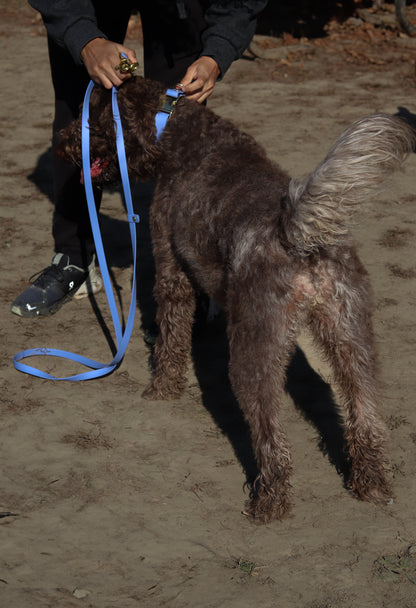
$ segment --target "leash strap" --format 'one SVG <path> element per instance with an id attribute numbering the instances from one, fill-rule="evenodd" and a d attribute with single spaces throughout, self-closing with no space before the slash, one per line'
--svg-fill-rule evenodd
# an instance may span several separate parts
<path id="1" fill-rule="evenodd" d="M 117 99 L 117 90 L 113 86 L 112 95 L 112 105 L 115 124 L 117 149 L 124 195 L 131 237 L 134 265 L 133 269 L 132 292 L 129 312 L 124 333 L 121 326 L 110 278 L 102 241 L 93 192 L 90 169 L 90 143 L 88 122 L 89 118 L 89 101 L 94 84 L 92 80 L 88 85 L 85 95 L 82 114 L 82 157 L 85 188 L 96 252 L 110 309 L 116 337 L 117 352 L 110 364 L 104 364 L 85 357 L 62 350 L 42 348 L 29 349 L 16 354 L 13 359 L 14 366 L 19 371 L 45 379 L 74 381 L 87 380 L 103 376 L 112 372 L 122 360 L 126 351 L 133 329 L 136 306 L 136 255 L 137 251 L 136 232 L 136 225 L 140 220 L 139 216 L 133 212 L 133 208 L 125 152 L 122 128 Z M 74 361 L 90 368 L 87 372 L 65 377 L 57 377 L 20 362 L 26 357 L 44 355 L 63 358 Z"/>

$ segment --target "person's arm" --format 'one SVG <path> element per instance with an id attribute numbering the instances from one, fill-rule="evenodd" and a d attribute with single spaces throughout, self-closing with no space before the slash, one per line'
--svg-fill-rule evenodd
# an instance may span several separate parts
<path id="1" fill-rule="evenodd" d="M 203 49 L 200 58 L 191 64 L 180 83 L 180 87 L 186 94 L 188 98 L 201 102 L 205 101 L 213 91 L 216 81 L 224 75 L 233 61 L 241 57 L 251 41 L 255 31 L 257 17 L 267 4 L 267 0 L 215 0 L 205 12 L 205 19 L 207 27 L 202 34 Z"/>
<path id="2" fill-rule="evenodd" d="M 257 17 L 267 4 L 267 0 L 214 0 L 205 13 L 205 19 L 207 27 L 202 34 L 203 50 L 201 55 L 212 57 L 218 64 L 222 78 L 234 60 L 240 58 L 249 45 L 255 32 Z"/>
<path id="3" fill-rule="evenodd" d="M 76 64 L 84 64 L 90 76 L 96 83 L 108 88 L 120 85 L 125 79 L 130 78 L 130 74 L 122 74 L 113 68 L 120 63 L 120 53 L 125 53 L 131 62 L 136 62 L 137 58 L 133 50 L 114 42 L 108 40 L 106 35 L 98 28 L 94 7 L 90 0 L 43 0 L 29 0 L 30 5 L 41 13 L 48 35 L 58 44 L 66 48 Z"/>
<path id="4" fill-rule="evenodd" d="M 95 11 L 93 5 L 90 0 L 57 0 L 29 0 L 30 5 L 41 13 L 48 35 L 58 44 L 64 47 L 68 50 L 76 64 L 82 64 L 81 52 L 85 45 L 95 38 L 102 38 L 106 39 L 107 37 L 98 27 L 96 20 Z"/>

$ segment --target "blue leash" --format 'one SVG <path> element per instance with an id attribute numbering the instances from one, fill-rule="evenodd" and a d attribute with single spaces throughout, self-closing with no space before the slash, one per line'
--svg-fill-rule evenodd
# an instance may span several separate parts
<path id="1" fill-rule="evenodd" d="M 115 121 L 116 141 L 123 189 L 131 237 L 134 265 L 133 269 L 132 292 L 128 317 L 124 333 L 121 326 L 110 278 L 102 241 L 94 198 L 90 170 L 90 143 L 88 122 L 89 116 L 89 101 L 94 84 L 91 80 L 85 94 L 82 115 L 82 152 L 84 181 L 89 212 L 96 251 L 113 322 L 118 350 L 112 361 L 107 365 L 82 356 L 62 350 L 42 348 L 24 350 L 13 357 L 14 366 L 19 371 L 45 379 L 74 381 L 87 380 L 100 377 L 109 374 L 117 367 L 124 357 L 133 329 L 136 305 L 136 255 L 137 251 L 136 234 L 136 225 L 140 220 L 139 216 L 133 212 L 133 208 L 125 152 L 122 128 L 117 100 L 117 90 L 113 86 L 112 95 L 113 116 Z M 74 361 L 90 368 L 90 371 L 67 377 L 57 377 L 20 362 L 25 357 L 44 355 L 63 358 Z"/>

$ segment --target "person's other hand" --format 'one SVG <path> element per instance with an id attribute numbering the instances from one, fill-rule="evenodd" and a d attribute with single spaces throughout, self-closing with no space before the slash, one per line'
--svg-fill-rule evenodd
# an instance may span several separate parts
<path id="1" fill-rule="evenodd" d="M 209 97 L 213 91 L 216 82 L 220 72 L 217 62 L 213 58 L 206 56 L 202 56 L 190 65 L 179 85 L 175 88 L 182 90 L 186 94 L 187 98 L 201 103 Z"/>
<path id="2" fill-rule="evenodd" d="M 110 90 L 114 86 L 120 86 L 124 80 L 131 78 L 131 73 L 122 73 L 114 67 L 120 64 L 120 53 L 125 53 L 132 63 L 137 62 L 135 51 L 120 44 L 101 38 L 95 38 L 86 44 L 81 51 L 81 57 L 91 79 L 96 83 Z"/>

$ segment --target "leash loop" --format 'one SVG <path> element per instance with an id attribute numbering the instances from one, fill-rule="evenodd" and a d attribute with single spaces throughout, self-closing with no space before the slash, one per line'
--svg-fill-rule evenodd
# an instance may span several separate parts
<path id="1" fill-rule="evenodd" d="M 95 247 L 116 336 L 117 352 L 112 361 L 107 364 L 101 363 L 83 356 L 58 349 L 38 348 L 24 350 L 13 357 L 14 366 L 19 371 L 45 379 L 75 381 L 88 380 L 104 376 L 112 372 L 121 362 L 125 353 L 133 330 L 136 305 L 136 258 L 137 250 L 136 225 L 140 220 L 139 216 L 133 210 L 132 200 L 124 145 L 123 134 L 117 99 L 117 89 L 113 86 L 112 95 L 112 107 L 115 124 L 116 140 L 120 171 L 130 231 L 134 264 L 129 312 L 124 332 L 121 325 L 112 287 L 102 240 L 95 203 L 92 184 L 90 166 L 89 109 L 89 101 L 94 84 L 92 80 L 88 86 L 85 94 L 82 115 L 82 159 L 85 189 Z M 52 356 L 71 360 L 91 369 L 90 371 L 66 377 L 57 377 L 20 362 L 25 358 L 38 355 L 45 356 Z"/>

